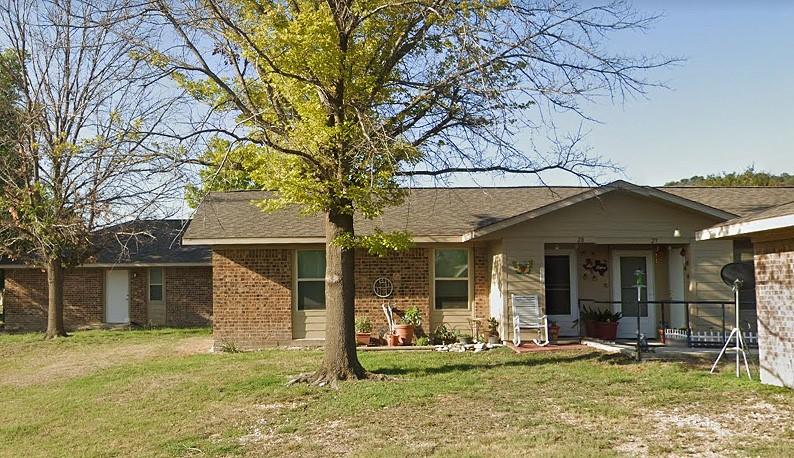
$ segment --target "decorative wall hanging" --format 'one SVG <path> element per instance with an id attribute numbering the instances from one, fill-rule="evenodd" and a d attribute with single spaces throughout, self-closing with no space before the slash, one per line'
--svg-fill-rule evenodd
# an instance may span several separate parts
<path id="1" fill-rule="evenodd" d="M 608 270 L 608 264 L 605 260 L 601 260 L 597 259 L 587 258 L 582 266 L 585 272 L 585 279 L 589 277 L 593 280 L 597 280 L 597 275 L 603 277 Z"/>
<path id="2" fill-rule="evenodd" d="M 512 269 L 517 273 L 526 275 L 531 273 L 532 269 L 534 265 L 534 260 L 527 260 L 525 261 L 513 261 L 512 265 Z"/>

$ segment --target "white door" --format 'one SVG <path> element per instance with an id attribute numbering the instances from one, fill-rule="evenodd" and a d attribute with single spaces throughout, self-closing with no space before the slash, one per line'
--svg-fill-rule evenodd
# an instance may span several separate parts
<path id="1" fill-rule="evenodd" d="M 544 278 L 546 305 L 546 313 L 550 322 L 554 320 L 560 327 L 560 336 L 578 336 L 578 327 L 574 326 L 574 322 L 579 318 L 576 279 L 576 260 L 573 252 L 565 250 L 555 250 L 546 253 L 544 261 Z"/>
<path id="2" fill-rule="evenodd" d="M 656 323 L 655 318 L 655 305 L 638 304 L 638 294 L 636 286 L 635 273 L 639 270 L 643 272 L 647 287 L 640 289 L 640 302 L 654 301 L 654 283 L 653 256 L 651 251 L 614 251 L 613 256 L 613 300 L 620 303 L 615 305 L 615 311 L 623 312 L 623 316 L 618 327 L 618 338 L 636 338 L 637 326 L 637 318 L 639 313 L 641 331 L 649 339 L 655 338 Z"/>
<path id="3" fill-rule="evenodd" d="M 113 324 L 129 323 L 129 274 L 127 270 L 108 270 L 106 278 L 106 322 Z"/>

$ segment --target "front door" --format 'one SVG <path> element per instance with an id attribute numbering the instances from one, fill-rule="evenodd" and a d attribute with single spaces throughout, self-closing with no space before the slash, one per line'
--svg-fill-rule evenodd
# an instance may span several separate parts
<path id="1" fill-rule="evenodd" d="M 653 301 L 654 293 L 654 284 L 653 257 L 651 251 L 615 251 L 613 255 L 613 273 L 615 271 L 613 287 L 613 300 L 617 302 L 614 310 L 622 312 L 623 316 L 618 327 L 618 338 L 636 338 L 637 326 L 637 318 L 639 314 L 641 332 L 645 334 L 647 338 L 652 339 L 655 333 L 655 307 L 641 302 Z M 647 287 L 640 288 L 638 304 L 638 291 L 636 285 L 636 271 L 642 271 Z"/>
<path id="2" fill-rule="evenodd" d="M 113 324 L 124 324 L 129 323 L 129 272 L 126 270 L 114 270 L 107 270 L 106 285 L 106 322 Z"/>
<path id="3" fill-rule="evenodd" d="M 563 252 L 559 249 L 545 256 L 545 285 L 546 313 L 550 322 L 554 320 L 560 327 L 560 336 L 573 336 L 578 335 L 578 328 L 573 324 L 578 318 L 578 308 L 575 282 L 576 278 L 575 269 L 576 263 L 572 252 Z"/>

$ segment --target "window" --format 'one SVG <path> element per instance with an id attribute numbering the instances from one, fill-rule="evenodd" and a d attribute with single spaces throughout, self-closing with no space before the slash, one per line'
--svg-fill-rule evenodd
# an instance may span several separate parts
<path id="1" fill-rule="evenodd" d="M 571 291 L 570 260 L 569 256 L 565 255 L 550 255 L 545 257 L 545 273 L 546 313 L 549 315 L 571 315 Z"/>
<path id="2" fill-rule="evenodd" d="M 164 276 L 162 268 L 149 268 L 149 303 L 159 303 L 163 302 L 164 292 Z"/>
<path id="3" fill-rule="evenodd" d="M 297 252 L 297 310 L 325 310 L 325 252 L 322 250 L 302 250 Z"/>
<path id="4" fill-rule="evenodd" d="M 435 251 L 434 268 L 435 309 L 469 309 L 468 249 L 440 249 Z"/>

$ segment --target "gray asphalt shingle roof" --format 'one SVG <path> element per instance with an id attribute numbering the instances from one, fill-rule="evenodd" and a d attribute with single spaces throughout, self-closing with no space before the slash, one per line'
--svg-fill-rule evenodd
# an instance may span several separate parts
<path id="1" fill-rule="evenodd" d="M 95 236 L 95 244 L 100 248 L 90 263 L 105 264 L 138 264 L 211 263 L 211 252 L 208 246 L 182 246 L 181 237 L 186 221 L 178 219 L 170 220 L 146 220 L 121 223 L 98 232 Z"/>
<path id="2" fill-rule="evenodd" d="M 373 220 L 357 218 L 357 233 L 368 233 L 376 226 L 386 230 L 407 230 L 414 236 L 459 236 L 470 231 L 528 212 L 593 189 L 588 187 L 510 187 L 506 188 L 413 188 L 408 190 L 408 196 L 402 205 L 387 209 L 383 215 Z M 211 192 L 200 205 L 185 234 L 185 239 L 196 240 L 260 238 L 292 238 L 323 237 L 323 215 L 304 216 L 294 207 L 270 213 L 261 212 L 252 202 L 265 199 L 272 194 L 263 191 Z M 794 200 L 794 187 L 768 188 L 746 187 L 721 188 L 695 187 L 660 187 L 659 190 L 740 216 L 789 202 Z"/>

